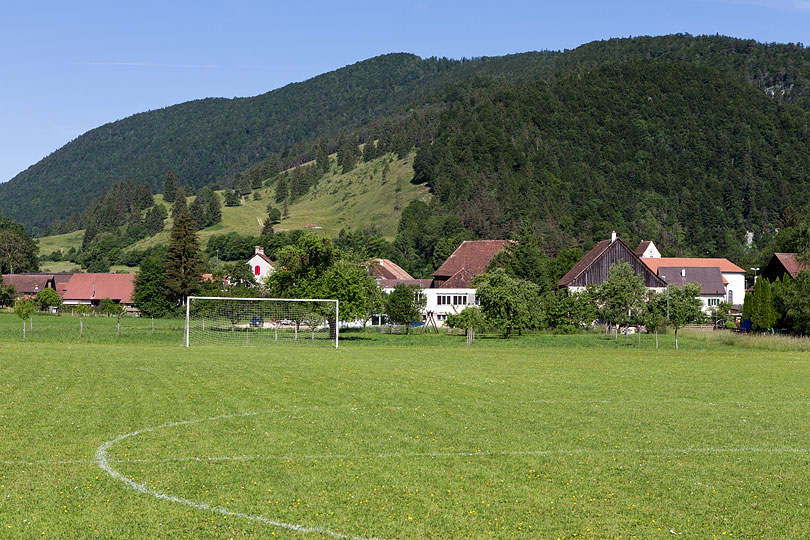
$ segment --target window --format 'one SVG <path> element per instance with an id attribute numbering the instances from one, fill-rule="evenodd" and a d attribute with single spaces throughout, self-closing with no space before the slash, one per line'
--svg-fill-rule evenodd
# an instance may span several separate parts
<path id="1" fill-rule="evenodd" d="M 452 299 L 452 303 L 454 306 L 461 305 L 466 305 L 467 301 L 467 299 L 466 295 L 453 295 Z"/>
<path id="2" fill-rule="evenodd" d="M 260 266 L 258 265 L 256 265 L 254 269 L 254 274 L 258 276 L 261 272 Z"/>

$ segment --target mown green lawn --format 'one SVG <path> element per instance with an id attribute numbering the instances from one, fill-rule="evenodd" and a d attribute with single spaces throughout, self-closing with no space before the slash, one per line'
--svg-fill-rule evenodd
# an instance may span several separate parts
<path id="1" fill-rule="evenodd" d="M 805 538 L 810 502 L 810 397 L 808 353 L 747 346 L 752 343 L 683 336 L 677 354 L 668 335 L 657 352 L 649 335 L 638 348 L 633 338 L 616 343 L 604 335 L 532 336 L 509 340 L 483 338 L 467 348 L 462 336 L 413 336 L 345 333 L 340 347 L 182 347 L 182 321 L 158 321 L 153 335 L 149 319 L 124 319 L 122 337 L 115 337 L 115 319 L 85 318 L 85 336 L 79 340 L 76 318 L 37 316 L 27 342 L 22 341 L 20 320 L 0 313 L 0 538 L 367 538 Z"/>

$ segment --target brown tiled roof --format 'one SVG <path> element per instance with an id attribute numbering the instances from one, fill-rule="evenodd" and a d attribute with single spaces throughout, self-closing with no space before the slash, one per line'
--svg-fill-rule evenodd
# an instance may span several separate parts
<path id="1" fill-rule="evenodd" d="M 464 268 L 462 268 L 452 276 L 437 287 L 446 289 L 453 288 L 470 288 L 470 281 L 476 276 Z"/>
<path id="2" fill-rule="evenodd" d="M 387 279 L 396 279 L 411 280 L 414 278 L 403 269 L 395 263 L 387 259 L 375 258 L 370 261 L 369 268 L 369 275 L 376 278 Z"/>
<path id="3" fill-rule="evenodd" d="M 438 279 L 448 279 L 463 269 L 474 276 L 485 272 L 488 265 L 494 256 L 508 246 L 511 241 L 505 240 L 479 240 L 477 241 L 464 241 L 432 275 Z"/>
<path id="4" fill-rule="evenodd" d="M 135 274 L 86 273 L 78 273 L 72 275 L 66 284 L 63 296 L 63 300 L 84 300 L 88 301 L 108 298 L 124 303 L 133 303 L 134 282 Z"/>
<path id="5" fill-rule="evenodd" d="M 746 273 L 743 269 L 724 258 L 695 258 L 673 257 L 663 257 L 659 258 L 642 258 L 645 264 L 657 273 L 659 267 L 715 267 L 719 268 L 721 272 L 734 273 Z"/>
<path id="6" fill-rule="evenodd" d="M 567 286 L 577 277 L 603 254 L 611 244 L 611 240 L 610 239 L 599 242 L 559 280 L 558 285 L 561 286 Z"/>
<path id="7" fill-rule="evenodd" d="M 639 256 L 643 255 L 644 253 L 652 242 L 650 241 L 642 241 L 636 249 L 635 254 Z"/>
<path id="8" fill-rule="evenodd" d="M 701 287 L 701 295 L 725 295 L 724 279 L 719 267 L 664 267 L 662 266 L 658 268 L 658 275 L 667 283 L 683 286 L 689 283 L 698 283 Z"/>
<path id="9" fill-rule="evenodd" d="M 423 289 L 430 288 L 432 281 L 431 279 L 416 279 L 412 278 L 408 279 L 393 279 L 383 278 L 378 281 L 378 285 L 382 288 L 394 288 L 397 284 L 402 284 L 410 286 L 415 285 Z"/>
<path id="10" fill-rule="evenodd" d="M 790 275 L 791 277 L 795 279 L 801 271 L 810 268 L 810 264 L 800 262 L 797 258 L 797 253 L 775 253 L 774 255 L 779 261 Z"/>
<path id="11" fill-rule="evenodd" d="M 30 295 L 37 294 L 41 289 L 49 288 L 49 284 L 53 284 L 54 274 L 47 274 L 31 273 L 29 274 L 5 274 L 2 276 L 4 285 L 13 285 L 18 294 Z"/>

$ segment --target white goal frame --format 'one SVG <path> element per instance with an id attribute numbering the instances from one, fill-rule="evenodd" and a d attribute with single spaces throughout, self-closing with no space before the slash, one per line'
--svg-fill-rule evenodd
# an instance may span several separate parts
<path id="1" fill-rule="evenodd" d="M 335 332 L 334 345 L 336 349 L 339 347 L 339 300 L 335 299 L 310 299 L 288 298 L 257 298 L 233 297 L 189 296 L 186 300 L 186 307 L 184 335 L 186 348 L 190 348 L 190 313 L 192 300 L 212 300 L 235 301 L 260 302 L 268 302 L 272 301 L 277 302 L 305 303 L 306 302 L 334 303 L 335 309 Z"/>

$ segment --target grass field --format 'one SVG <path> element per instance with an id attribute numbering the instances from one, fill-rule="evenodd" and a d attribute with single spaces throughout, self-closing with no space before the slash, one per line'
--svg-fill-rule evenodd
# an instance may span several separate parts
<path id="1" fill-rule="evenodd" d="M 677 538 L 794 538 L 807 536 L 810 458 L 810 368 L 804 342 L 755 341 L 747 338 L 682 336 L 680 352 L 672 351 L 672 336 L 663 336 L 659 352 L 648 335 L 640 345 L 596 334 L 477 340 L 469 349 L 461 336 L 415 336 L 345 333 L 339 350 L 322 347 L 247 348 L 181 348 L 182 321 L 158 321 L 153 335 L 149 319 L 123 319 L 122 337 L 115 337 L 115 319 L 88 318 L 80 340 L 76 318 L 37 316 L 27 342 L 22 341 L 20 320 L 0 313 L 0 537 L 5 538 Z"/>

